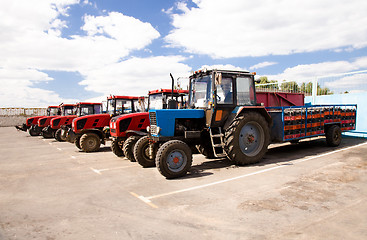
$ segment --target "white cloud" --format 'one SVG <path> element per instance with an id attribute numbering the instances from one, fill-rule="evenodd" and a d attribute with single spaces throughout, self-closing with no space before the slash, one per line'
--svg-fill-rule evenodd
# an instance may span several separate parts
<path id="1" fill-rule="evenodd" d="M 226 70 L 243 71 L 247 71 L 246 69 L 239 67 L 234 66 L 230 64 L 219 64 L 215 65 L 205 65 L 201 66 L 201 68 L 197 70 L 209 69 L 207 70 L 216 69 Z"/>
<path id="2" fill-rule="evenodd" d="M 111 94 L 116 95 L 146 95 L 148 91 L 161 88 L 171 88 L 171 81 L 169 73 L 172 73 L 175 79 L 188 76 L 191 69 L 187 65 L 180 63 L 185 58 L 178 56 L 158 56 L 160 57 L 142 58 L 134 58 L 118 63 L 116 63 L 92 70 L 84 73 L 86 78 L 79 84 L 85 85 L 87 90 L 95 91 L 103 93 L 107 95 Z"/>
<path id="3" fill-rule="evenodd" d="M 280 80 L 299 81 L 297 82 L 306 81 L 311 81 L 317 77 L 328 76 L 344 73 L 355 71 L 360 69 L 367 68 L 367 57 L 362 57 L 350 62 L 346 61 L 323 62 L 321 63 L 311 64 L 297 65 L 297 66 L 285 69 L 284 72 L 276 75 L 268 75 L 268 80 L 275 80 L 282 81 Z"/>
<path id="4" fill-rule="evenodd" d="M 263 68 L 277 64 L 277 62 L 272 62 L 264 61 L 266 62 L 262 62 L 257 64 L 250 67 L 249 69 L 252 70 Z"/>
<path id="5" fill-rule="evenodd" d="M 367 1 L 350 0 L 347 4 L 343 1 L 325 0 L 321 1 L 317 0 L 302 1 L 298 0 L 288 0 L 276 1 L 260 0 L 255 2 L 248 0 L 229 0 L 224 3 L 220 0 L 201 0 L 194 3 L 199 7 L 188 9 L 184 1 L 179 2 L 177 9 L 183 12 L 179 14 L 171 14 L 174 28 L 165 38 L 166 42 L 172 47 L 181 47 L 190 53 L 205 54 L 215 58 L 224 58 L 250 56 L 283 55 L 329 49 L 360 48 L 367 46 L 367 17 L 366 13 Z"/>
<path id="6" fill-rule="evenodd" d="M 68 16 L 69 7 L 74 4 L 79 4 L 79 0 L 53 0 L 49 1 L 39 0 L 28 1 L 20 0 L 13 0 L 0 2 L 0 14 L 3 18 L 0 22 L 0 80 L 2 84 L 0 100 L 2 106 L 30 106 L 34 107 L 48 105 L 48 102 L 58 103 L 63 101 L 68 103 L 70 99 L 62 99 L 54 92 L 35 88 L 34 84 L 40 81 L 53 81 L 43 71 L 47 70 L 60 71 L 73 71 L 78 72 L 86 78 L 82 83 L 89 90 L 93 90 L 107 95 L 111 93 L 126 94 L 138 93 L 137 89 L 147 91 L 148 87 L 158 87 L 165 82 L 170 82 L 168 72 L 189 72 L 189 67 L 181 63 L 183 57 L 160 57 L 145 59 L 132 59 L 120 62 L 135 50 L 143 50 L 161 35 L 150 24 L 117 12 L 107 13 L 103 16 L 95 16 L 87 15 L 83 17 L 84 24 L 81 29 L 86 35 L 75 35 L 68 38 L 61 37 L 62 30 L 68 27 L 68 21 L 60 20 L 60 16 Z M 90 1 L 82 1 L 80 4 L 90 4 Z"/>
<path id="7" fill-rule="evenodd" d="M 0 91 L 1 107 L 46 107 L 49 105 L 57 105 L 64 101 L 65 102 L 77 102 L 79 99 L 63 99 L 52 91 L 50 91 L 32 87 L 33 83 L 46 82 L 54 80 L 46 74 L 36 70 L 28 69 L 0 69 L 0 81 L 2 84 Z"/>

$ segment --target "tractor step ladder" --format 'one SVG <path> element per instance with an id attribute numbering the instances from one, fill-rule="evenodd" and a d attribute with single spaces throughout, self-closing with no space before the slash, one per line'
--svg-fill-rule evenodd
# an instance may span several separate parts
<path id="1" fill-rule="evenodd" d="M 224 135 L 221 130 L 221 127 L 216 127 L 218 128 L 211 128 L 209 129 L 210 137 L 213 149 L 214 156 L 217 157 L 225 157 L 227 156 L 224 150 L 224 144 L 223 139 Z"/>

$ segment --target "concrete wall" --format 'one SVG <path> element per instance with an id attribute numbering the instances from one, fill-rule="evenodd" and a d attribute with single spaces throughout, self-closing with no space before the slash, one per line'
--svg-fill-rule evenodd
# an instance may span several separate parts
<path id="1" fill-rule="evenodd" d="M 12 126 L 21 125 L 27 121 L 25 120 L 29 117 L 27 116 L 0 116 L 0 127 L 7 127 Z"/>
<path id="2" fill-rule="evenodd" d="M 357 104 L 357 121 L 356 128 L 355 132 L 359 132 L 363 137 L 367 137 L 367 92 L 362 92 L 364 93 L 355 93 L 341 94 L 337 94 L 321 96 L 317 96 L 315 104 Z M 310 103 L 311 103 L 312 99 L 311 95 L 310 97 L 305 97 L 305 104 Z"/>

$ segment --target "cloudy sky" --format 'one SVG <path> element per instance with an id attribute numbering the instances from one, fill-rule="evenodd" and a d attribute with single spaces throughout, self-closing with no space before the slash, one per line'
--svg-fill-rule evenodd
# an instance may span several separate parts
<path id="1" fill-rule="evenodd" d="M 197 70 L 205 66 L 230 69 L 240 69 L 252 71 L 275 80 L 294 80 L 367 69 L 367 0 L 350 0 L 346 2 L 341 0 L 260 0 L 256 1 L 244 0 L 103 0 L 12 0 L 0 2 L 0 107 L 42 107 L 63 102 L 75 102 L 83 100 L 102 100 L 108 95 L 146 95 L 148 90 L 170 87 L 170 72 L 175 78 L 188 76 L 192 70 Z M 345 84 L 346 80 L 337 84 Z"/>

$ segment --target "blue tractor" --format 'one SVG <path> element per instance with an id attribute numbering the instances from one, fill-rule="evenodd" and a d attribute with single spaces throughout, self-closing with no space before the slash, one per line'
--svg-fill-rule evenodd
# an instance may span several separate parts
<path id="1" fill-rule="evenodd" d="M 167 178 L 175 178 L 185 176 L 192 164 L 192 149 L 196 148 L 208 158 L 226 157 L 238 165 L 245 165 L 258 162 L 265 154 L 270 141 L 270 129 L 273 121 L 264 106 L 256 104 L 256 98 L 254 74 L 243 71 L 209 70 L 194 73 L 190 76 L 189 93 L 189 104 L 188 109 L 158 109 L 149 111 L 150 124 L 149 131 L 149 146 L 143 150 L 145 154 L 145 162 L 151 161 L 151 165 L 156 165 L 160 173 Z"/>

